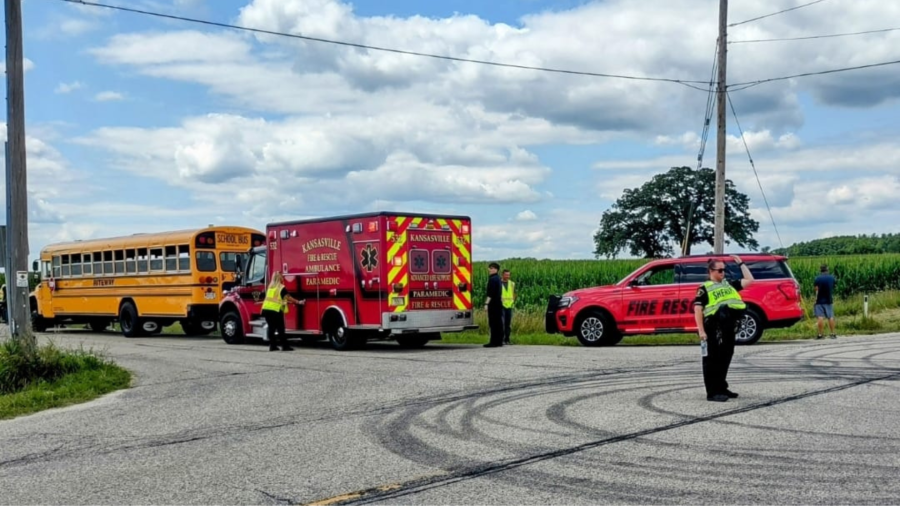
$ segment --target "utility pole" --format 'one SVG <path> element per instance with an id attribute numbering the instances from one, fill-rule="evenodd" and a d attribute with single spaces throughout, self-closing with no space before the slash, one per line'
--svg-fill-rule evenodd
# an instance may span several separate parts
<path id="1" fill-rule="evenodd" d="M 30 348 L 34 348 L 35 340 L 31 330 L 28 284 L 28 238 L 25 119 L 24 108 L 24 81 L 21 0 L 5 0 L 6 30 L 7 124 L 7 180 L 8 209 L 7 220 L 9 259 L 5 267 L 9 310 L 11 336 Z"/>
<path id="2" fill-rule="evenodd" d="M 727 28 L 727 16 L 728 0 L 720 0 L 719 21 L 718 53 L 717 120 L 717 156 L 715 189 L 714 254 L 723 254 L 724 248 L 725 208 L 724 204 L 725 196 L 725 167 L 726 145 L 726 58 L 727 46 L 726 42 Z"/>

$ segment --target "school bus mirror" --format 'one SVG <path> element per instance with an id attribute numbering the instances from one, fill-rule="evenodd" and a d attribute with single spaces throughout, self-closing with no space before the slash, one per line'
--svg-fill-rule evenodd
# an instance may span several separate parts
<path id="1" fill-rule="evenodd" d="M 37 272 L 38 272 L 39 268 L 39 262 L 36 260 L 35 259 L 32 263 L 32 271 Z"/>
<path id="2" fill-rule="evenodd" d="M 243 271 L 243 265 L 242 256 L 238 255 L 236 256 L 235 269 L 235 273 L 239 273 Z"/>

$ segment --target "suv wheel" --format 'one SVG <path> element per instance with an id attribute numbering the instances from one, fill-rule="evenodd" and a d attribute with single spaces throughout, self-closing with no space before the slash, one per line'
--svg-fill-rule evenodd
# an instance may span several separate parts
<path id="1" fill-rule="evenodd" d="M 750 345 L 755 343 L 761 339 L 764 330 L 762 319 L 758 312 L 749 307 L 745 312 L 743 317 L 738 323 L 735 336 L 735 342 L 739 345 Z"/>
<path id="2" fill-rule="evenodd" d="M 577 337 L 581 344 L 588 347 L 599 346 L 609 346 L 614 345 L 621 341 L 622 337 L 609 317 L 601 311 L 597 310 L 591 310 L 579 316 L 576 325 Z"/>

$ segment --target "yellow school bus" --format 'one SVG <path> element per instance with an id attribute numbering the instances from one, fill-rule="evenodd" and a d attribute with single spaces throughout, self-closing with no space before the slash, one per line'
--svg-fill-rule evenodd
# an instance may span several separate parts
<path id="1" fill-rule="evenodd" d="M 156 233 L 136 234 L 131 236 L 70 242 L 50 245 L 42 249 L 39 264 L 35 260 L 33 268 L 41 272 L 41 282 L 31 294 L 32 321 L 34 330 L 40 332 L 53 325 L 87 324 L 96 332 L 104 331 L 111 323 L 118 323 L 124 335 L 128 338 L 158 333 L 165 327 L 179 321 L 186 335 L 205 335 L 215 330 L 218 319 L 218 304 L 224 291 L 233 285 L 238 257 L 245 257 L 252 247 L 265 244 L 265 234 L 255 229 L 232 226 L 211 226 L 207 228 Z"/>

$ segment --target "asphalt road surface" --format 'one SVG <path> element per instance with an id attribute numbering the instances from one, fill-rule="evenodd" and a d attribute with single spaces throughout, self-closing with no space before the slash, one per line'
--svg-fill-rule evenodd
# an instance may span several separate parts
<path id="1" fill-rule="evenodd" d="M 0 504 L 548 504 L 623 503 L 900 504 L 900 334 L 738 347 L 729 379 L 740 397 L 723 404 L 705 401 L 698 346 L 600 348 L 515 346 L 491 349 L 474 346 L 432 344 L 421 350 L 402 350 L 393 343 L 373 344 L 365 351 L 335 352 L 326 345 L 302 345 L 290 352 L 272 352 L 260 345 L 229 346 L 217 338 L 157 337 L 135 339 L 72 331 L 51 336 L 56 343 L 103 350 L 137 375 L 134 388 L 82 405 L 0 422 Z"/>

